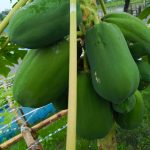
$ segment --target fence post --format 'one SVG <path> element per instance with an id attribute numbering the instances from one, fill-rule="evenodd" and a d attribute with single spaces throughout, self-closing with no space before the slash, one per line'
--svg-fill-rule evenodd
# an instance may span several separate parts
<path id="1" fill-rule="evenodd" d="M 7 96 L 6 99 L 8 102 L 9 107 L 12 109 L 13 109 L 13 114 L 16 116 L 14 117 L 21 118 L 17 120 L 18 125 L 21 127 L 21 132 L 26 143 L 28 147 L 29 147 L 37 142 L 36 141 L 35 139 L 34 139 L 32 134 L 31 131 L 31 130 L 27 125 L 26 121 L 22 119 L 20 115 L 19 115 L 17 110 L 14 105 L 12 100 L 11 100 L 9 96 Z M 42 150 L 42 147 L 40 143 L 39 143 L 37 144 L 36 144 L 36 148 L 34 147 L 31 148 L 31 150 Z M 5 83 L 4 89 L 5 87 L 5 91 L 7 91 L 7 81 L 5 81 L 4 85 Z"/>

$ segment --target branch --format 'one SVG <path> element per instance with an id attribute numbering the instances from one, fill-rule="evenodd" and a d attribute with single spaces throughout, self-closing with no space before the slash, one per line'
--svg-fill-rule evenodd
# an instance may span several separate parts
<path id="1" fill-rule="evenodd" d="M 2 46 L 1 48 L 0 46 L 0 53 L 6 48 L 9 42 L 9 38 L 7 36 L 7 38 L 3 45 Z"/>
<path id="2" fill-rule="evenodd" d="M 103 0 L 99 0 L 99 2 L 101 6 L 102 10 L 105 16 L 107 13 L 105 4 Z"/>
<path id="3" fill-rule="evenodd" d="M 20 0 L 12 9 L 4 19 L 1 23 L 0 26 L 0 35 L 7 26 L 10 20 L 16 11 L 17 10 L 21 7 L 25 5 L 28 0 Z"/>

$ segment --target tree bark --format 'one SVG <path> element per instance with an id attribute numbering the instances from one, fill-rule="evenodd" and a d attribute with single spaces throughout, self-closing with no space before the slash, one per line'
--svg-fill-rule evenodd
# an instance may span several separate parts
<path id="1" fill-rule="evenodd" d="M 107 136 L 101 139 L 98 139 L 97 142 L 98 150 L 117 150 L 117 145 L 116 138 L 115 133 L 116 135 L 115 129 L 115 125 L 111 130 L 107 135 Z"/>
<path id="2" fill-rule="evenodd" d="M 130 0 L 125 0 L 124 11 L 124 12 L 128 12 L 129 4 L 130 4 Z"/>

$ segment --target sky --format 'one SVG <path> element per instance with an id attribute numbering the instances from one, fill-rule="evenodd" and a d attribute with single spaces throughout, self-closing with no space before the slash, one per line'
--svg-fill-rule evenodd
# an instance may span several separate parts
<path id="1" fill-rule="evenodd" d="M 12 0 L 12 3 L 10 3 L 10 0 L 0 0 L 0 12 L 7 9 L 10 9 L 11 7 L 17 0 Z"/>

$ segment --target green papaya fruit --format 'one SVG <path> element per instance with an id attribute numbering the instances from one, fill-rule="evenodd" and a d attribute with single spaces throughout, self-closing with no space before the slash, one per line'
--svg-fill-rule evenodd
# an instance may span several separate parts
<path id="1" fill-rule="evenodd" d="M 125 114 L 120 113 L 116 113 L 115 115 L 115 119 L 117 123 L 121 128 L 130 130 L 135 128 L 139 126 L 142 122 L 143 117 L 144 113 L 144 103 L 141 93 L 138 91 L 135 92 L 136 102 L 135 107 L 128 113 L 123 113 Z"/>
<path id="2" fill-rule="evenodd" d="M 143 48 L 146 52 L 150 54 L 150 31 L 144 22 L 139 19 L 139 18 L 133 16 L 128 13 L 122 12 L 120 13 L 111 13 L 104 16 L 103 21 L 110 23 L 116 24 L 120 29 L 124 35 L 127 41 L 135 43 L 139 43 Z"/>
<path id="3" fill-rule="evenodd" d="M 134 107 L 136 103 L 136 98 L 134 94 L 132 95 L 126 99 L 126 100 L 119 104 L 112 104 L 113 109 L 115 112 L 122 113 L 127 113 L 131 111 Z"/>
<path id="4" fill-rule="evenodd" d="M 85 38 L 85 42 L 87 55 L 89 63 L 91 70 L 93 86 L 98 94 L 113 103 L 117 104 L 122 102 L 128 97 L 132 95 L 138 87 L 139 83 L 139 73 L 138 68 L 132 57 L 125 40 L 123 35 L 117 26 L 109 23 L 101 22 L 101 23 L 94 26 L 94 27 L 87 31 Z M 94 41 L 93 39 L 94 36 Z"/>
<path id="5" fill-rule="evenodd" d="M 112 110 L 110 105 L 109 102 L 106 101 L 97 94 L 92 86 L 92 81 L 89 73 L 80 73 L 78 74 L 77 85 L 77 134 L 83 138 L 90 139 L 97 139 L 102 138 L 108 134 L 113 125 L 113 119 Z"/>
<path id="6" fill-rule="evenodd" d="M 138 90 L 140 90 L 140 91 L 145 89 L 148 88 L 148 87 L 150 84 L 149 82 L 147 82 L 140 80 L 140 81 L 139 85 Z"/>
<path id="7" fill-rule="evenodd" d="M 147 55 L 147 60 L 150 64 L 150 55 Z"/>
<path id="8" fill-rule="evenodd" d="M 146 55 L 147 55 L 146 51 L 144 51 L 142 45 L 138 44 L 140 43 L 135 43 L 131 45 L 129 45 L 129 47 L 130 51 L 133 57 L 136 61 Z"/>
<path id="9" fill-rule="evenodd" d="M 22 63 L 16 73 L 13 86 L 13 93 L 15 100 L 17 100 L 22 106 L 33 107 L 39 107 L 47 104 L 51 102 L 59 100 L 60 97 L 64 92 L 68 86 L 69 70 L 69 44 L 68 42 L 64 40 L 50 47 L 44 49 L 30 50 L 25 57 Z"/>
<path id="10" fill-rule="evenodd" d="M 56 99 L 58 100 L 53 101 L 54 106 L 59 112 L 59 110 L 63 110 L 68 108 L 68 89 L 66 90 L 65 91 L 59 98 Z"/>
<path id="11" fill-rule="evenodd" d="M 59 40 L 63 39 L 64 37 L 65 36 L 69 34 L 70 18 L 70 1 L 68 0 L 34 0 L 33 2 L 28 4 L 21 8 L 17 11 L 16 12 L 10 21 L 9 26 L 9 33 L 8 31 L 10 41 L 23 47 L 30 48 L 38 48 L 45 47 L 54 43 Z M 81 23 L 82 19 L 82 11 L 81 13 L 79 2 L 77 5 L 77 19 L 78 25 Z"/>
<path id="12" fill-rule="evenodd" d="M 150 64 L 148 62 L 144 61 L 138 61 L 137 64 L 140 74 L 141 79 L 142 81 L 149 82 L 150 84 Z"/>

